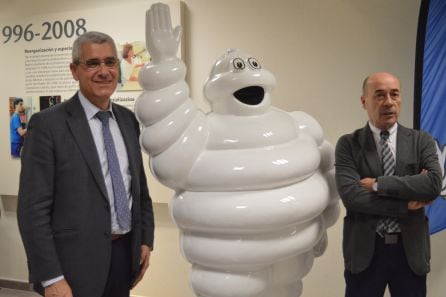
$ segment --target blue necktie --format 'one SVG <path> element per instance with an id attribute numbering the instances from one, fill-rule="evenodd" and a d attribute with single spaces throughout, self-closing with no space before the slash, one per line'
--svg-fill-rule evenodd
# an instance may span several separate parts
<path id="1" fill-rule="evenodd" d="M 382 147 L 382 162 L 383 172 L 385 176 L 389 176 L 394 174 L 395 166 L 395 160 L 390 148 L 389 143 L 389 131 L 382 131 L 380 135 L 381 135 L 380 143 Z M 377 232 L 383 237 L 385 233 L 401 232 L 400 227 L 396 218 L 387 218 L 389 217 L 381 219 L 378 223 L 377 228 Z"/>
<path id="2" fill-rule="evenodd" d="M 120 168 L 118 159 L 113 139 L 109 125 L 109 119 L 111 115 L 110 111 L 101 111 L 96 114 L 98 119 L 102 122 L 102 130 L 104 142 L 112 184 L 114 196 L 114 204 L 117 216 L 117 220 L 120 227 L 126 230 L 130 230 L 131 218 L 131 213 L 129 207 L 129 202 Z"/>

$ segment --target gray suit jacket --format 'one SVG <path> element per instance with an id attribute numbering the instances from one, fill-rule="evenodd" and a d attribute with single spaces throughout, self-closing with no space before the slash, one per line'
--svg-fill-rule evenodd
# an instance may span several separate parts
<path id="1" fill-rule="evenodd" d="M 108 275 L 111 256 L 111 223 L 109 202 L 96 147 L 84 112 L 77 95 L 65 102 L 33 115 L 30 120 L 22 156 L 18 206 L 18 222 L 28 261 L 30 282 L 35 282 L 39 286 L 41 281 L 48 280 L 63 274 L 77 297 L 101 296 Z M 145 244 L 153 247 L 154 222 L 151 199 L 149 195 L 139 144 L 139 126 L 132 112 L 123 107 L 113 104 L 113 110 L 124 139 L 128 155 L 131 177 L 131 190 L 133 199 L 132 214 L 132 273 L 135 278 L 139 270 L 140 245 Z"/>
<path id="2" fill-rule="evenodd" d="M 346 269 L 354 273 L 359 273 L 368 267 L 372 258 L 374 250 L 377 222 L 383 215 L 398 218 L 402 232 L 402 240 L 409 265 L 415 274 L 423 275 L 430 271 L 430 242 L 428 230 L 428 222 L 425 217 L 424 208 L 413 211 L 408 211 L 408 202 L 412 200 L 427 201 L 434 199 L 439 193 L 441 189 L 441 171 L 437 157 L 435 144 L 431 136 L 425 132 L 409 129 L 398 124 L 397 137 L 396 168 L 393 176 L 383 176 L 381 165 L 371 130 L 368 124 L 363 128 L 357 130 L 351 134 L 342 136 L 338 141 L 335 154 L 336 178 L 337 188 L 347 212 L 344 222 L 343 241 L 343 251 Z M 359 180 L 366 177 L 378 178 L 378 192 L 369 192 L 359 184 Z M 428 169 L 427 175 L 420 175 L 422 169 Z"/>

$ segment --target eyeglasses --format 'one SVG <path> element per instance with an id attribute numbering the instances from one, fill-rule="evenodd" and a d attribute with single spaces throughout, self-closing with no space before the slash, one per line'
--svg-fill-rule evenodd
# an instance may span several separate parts
<path id="1" fill-rule="evenodd" d="M 114 68 L 117 64 L 119 60 L 117 58 L 113 57 L 108 57 L 102 60 L 97 58 L 89 59 L 85 61 L 78 60 L 80 61 L 75 62 L 75 64 L 81 64 L 85 66 L 87 70 L 98 70 L 102 63 L 108 68 Z"/>

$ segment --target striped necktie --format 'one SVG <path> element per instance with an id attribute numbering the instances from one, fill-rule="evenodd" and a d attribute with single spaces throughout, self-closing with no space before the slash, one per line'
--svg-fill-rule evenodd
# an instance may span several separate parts
<path id="1" fill-rule="evenodd" d="M 381 136 L 380 140 L 380 144 L 382 149 L 382 167 L 384 175 L 387 176 L 393 175 L 395 170 L 395 159 L 390 148 L 389 143 L 389 131 L 381 131 L 380 136 Z M 376 231 L 380 236 L 384 237 L 384 234 L 387 233 L 401 232 L 400 227 L 396 218 L 385 217 L 379 220 L 378 222 Z"/>

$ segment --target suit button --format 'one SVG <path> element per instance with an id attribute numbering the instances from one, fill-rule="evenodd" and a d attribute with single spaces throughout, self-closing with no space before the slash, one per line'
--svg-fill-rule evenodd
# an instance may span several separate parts
<path id="1" fill-rule="evenodd" d="M 110 211 L 110 207 L 108 205 L 104 205 L 104 209 L 109 212 Z"/>
<path id="2" fill-rule="evenodd" d="M 111 238 L 111 234 L 107 232 L 104 232 L 104 236 L 107 238 Z"/>

